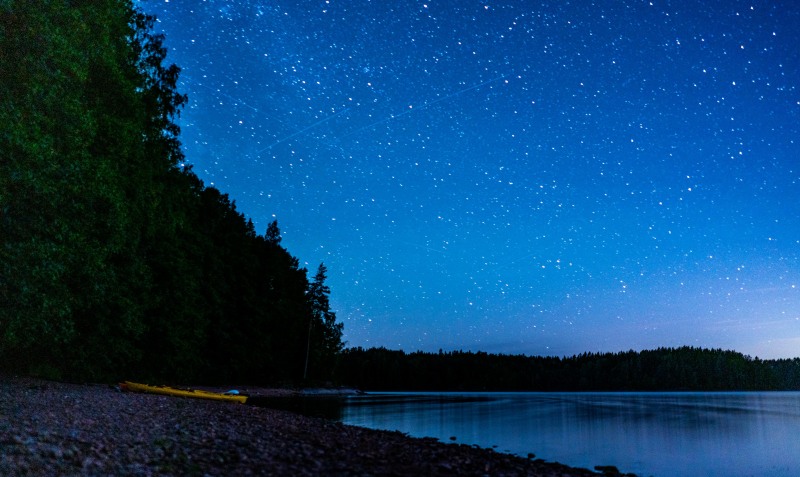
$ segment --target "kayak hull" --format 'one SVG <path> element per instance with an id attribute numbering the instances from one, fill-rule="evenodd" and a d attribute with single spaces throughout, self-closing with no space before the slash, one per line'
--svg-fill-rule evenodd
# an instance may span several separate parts
<path id="1" fill-rule="evenodd" d="M 127 391 L 147 393 L 172 396 L 193 398 L 242 403 L 246 402 L 248 396 L 238 395 L 232 395 L 194 389 L 182 389 L 165 386 L 155 386 L 127 381 L 120 383 L 120 389 Z"/>

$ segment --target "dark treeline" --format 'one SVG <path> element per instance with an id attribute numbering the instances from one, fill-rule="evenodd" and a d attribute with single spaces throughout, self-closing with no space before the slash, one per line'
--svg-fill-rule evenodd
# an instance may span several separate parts
<path id="1" fill-rule="evenodd" d="M 55 1 L 0 0 L 0 304 L 0 367 L 7 370 L 76 379 L 149 379 L 214 382 L 273 382 L 329 378 L 341 347 L 342 328 L 329 308 L 325 266 L 321 265 L 312 279 L 283 246 L 276 221 L 260 236 L 225 193 L 204 185 L 183 163 L 175 120 L 188 99 L 176 91 L 179 69 L 167 63 L 163 36 L 152 33 L 154 20 L 125 0 Z"/>
<path id="2" fill-rule="evenodd" d="M 409 353 L 381 348 L 352 348 L 344 351 L 339 368 L 340 378 L 346 384 L 368 390 L 503 391 L 571 391 L 658 390 L 800 390 L 800 358 L 789 360 L 759 360 L 731 351 L 682 347 L 614 353 L 587 353 L 567 358 L 488 354 L 483 352 Z"/>

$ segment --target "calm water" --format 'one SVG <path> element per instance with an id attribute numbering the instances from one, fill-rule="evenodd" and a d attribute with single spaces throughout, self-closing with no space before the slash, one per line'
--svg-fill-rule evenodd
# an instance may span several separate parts
<path id="1" fill-rule="evenodd" d="M 779 393 L 424 393 L 378 394 L 349 398 L 340 412 L 341 422 L 378 429 L 400 430 L 414 436 L 431 436 L 449 443 L 454 435 L 457 442 L 488 447 L 525 456 L 532 452 L 538 458 L 588 468 L 598 465 L 614 465 L 624 472 L 633 472 L 641 476 L 800 476 L 800 392 Z"/>

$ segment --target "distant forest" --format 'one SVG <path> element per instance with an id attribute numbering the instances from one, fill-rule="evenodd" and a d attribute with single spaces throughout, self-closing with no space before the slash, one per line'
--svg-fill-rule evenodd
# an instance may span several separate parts
<path id="1" fill-rule="evenodd" d="M 277 222 L 271 223 L 260 236 L 225 193 L 204 185 L 184 162 L 175 121 L 188 98 L 175 90 L 180 68 L 167 64 L 164 37 L 153 32 L 154 19 L 124 0 L 54 1 L 7 0 L 0 2 L 0 284 L 0 370 L 80 380 L 121 379 L 254 383 L 329 379 L 342 345 L 342 327 L 329 307 L 325 265 L 320 264 L 313 278 L 283 246 Z"/>
<path id="2" fill-rule="evenodd" d="M 762 360 L 731 351 L 683 347 L 613 353 L 586 353 L 570 357 L 535 357 L 467 352 L 410 353 L 382 348 L 353 348 L 343 351 L 338 375 L 342 382 L 361 389 L 379 391 L 401 390 L 418 391 L 654 391 L 700 390 L 705 391 L 740 390 L 800 390 L 800 359 Z"/>

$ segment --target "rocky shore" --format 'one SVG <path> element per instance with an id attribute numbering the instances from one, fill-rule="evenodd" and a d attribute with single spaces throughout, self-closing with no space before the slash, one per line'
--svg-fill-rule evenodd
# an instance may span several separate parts
<path id="1" fill-rule="evenodd" d="M 77 385 L 27 378 L 0 376 L 0 475 L 129 475 L 142 476 L 175 475 L 219 476 L 234 475 L 314 476 L 598 476 L 597 472 L 503 454 L 492 450 L 409 437 L 398 432 L 376 431 L 298 415 L 282 411 L 230 403 L 121 392 L 110 385 Z"/>

